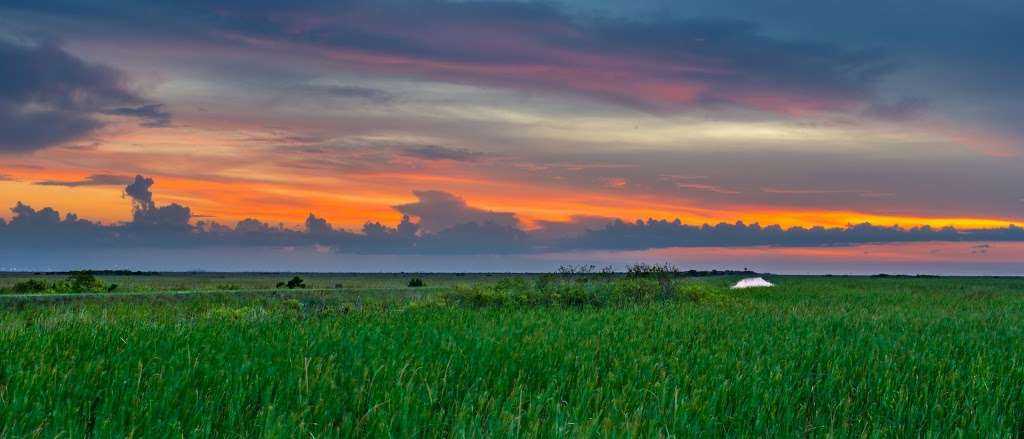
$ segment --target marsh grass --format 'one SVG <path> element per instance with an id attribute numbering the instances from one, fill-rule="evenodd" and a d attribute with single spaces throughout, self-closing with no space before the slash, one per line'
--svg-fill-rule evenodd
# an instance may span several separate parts
<path id="1" fill-rule="evenodd" d="M 515 302 L 516 294 L 536 288 L 516 280 L 472 293 L 507 295 L 507 302 L 480 305 L 443 300 L 439 292 L 413 302 L 365 301 L 360 304 L 327 298 L 307 306 L 300 297 L 222 298 L 191 301 L 33 304 L 0 312 L 0 437 L 404 437 L 757 436 L 1015 437 L 1024 433 L 1024 297 L 1024 281 L 1017 279 L 893 279 L 792 277 L 776 279 L 777 288 L 731 292 L 723 288 L 735 279 L 711 279 L 704 283 L 680 283 L 678 300 L 610 300 L 602 306 Z M 610 298 L 657 296 L 659 284 L 626 286 L 612 282 L 583 285 Z M 685 301 L 690 290 L 708 297 Z"/>

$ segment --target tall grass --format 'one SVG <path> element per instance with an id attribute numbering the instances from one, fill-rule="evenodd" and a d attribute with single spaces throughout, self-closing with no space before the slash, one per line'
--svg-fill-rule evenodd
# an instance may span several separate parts
<path id="1" fill-rule="evenodd" d="M 601 306 L 526 305 L 409 307 L 372 305 L 356 311 L 334 304 L 312 310 L 296 301 L 159 302 L 31 306 L 0 312 L 0 437 L 212 437 L 356 437 L 379 436 L 407 437 L 752 436 L 957 436 L 1014 437 L 1024 433 L 1024 301 L 1022 280 L 966 280 L 791 278 L 779 280 L 780 288 L 725 293 L 733 300 L 625 302 Z"/>

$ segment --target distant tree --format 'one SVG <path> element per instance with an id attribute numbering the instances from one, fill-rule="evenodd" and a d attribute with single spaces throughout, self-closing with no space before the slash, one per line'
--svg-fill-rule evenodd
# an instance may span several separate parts
<path id="1" fill-rule="evenodd" d="M 286 287 L 290 289 L 301 288 L 307 288 L 302 278 L 295 276 L 287 282 Z"/>
<path id="2" fill-rule="evenodd" d="M 411 287 L 422 287 L 426 285 L 422 279 L 417 277 L 418 278 L 413 278 L 408 282 L 408 286 Z"/>
<path id="3" fill-rule="evenodd" d="M 92 271 L 86 270 L 72 272 L 66 280 L 71 293 L 84 293 L 104 291 L 107 289 L 101 281 L 95 277 Z"/>

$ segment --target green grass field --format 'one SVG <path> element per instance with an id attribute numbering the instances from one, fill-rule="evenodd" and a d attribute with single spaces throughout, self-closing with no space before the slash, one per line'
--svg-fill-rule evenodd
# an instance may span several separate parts
<path id="1" fill-rule="evenodd" d="M 501 276 L 425 277 L 430 291 L 404 287 L 409 276 L 324 276 L 322 284 L 346 283 L 339 291 L 236 294 L 198 293 L 172 299 L 158 294 L 114 301 L 94 294 L 91 299 L 44 303 L 8 295 L 0 307 L 0 437 L 535 437 L 856 436 L 1021 437 L 1024 431 L 1024 278 L 771 277 L 777 288 L 735 291 L 725 288 L 735 277 L 675 279 L 670 296 L 658 281 L 620 279 L 542 283 L 539 277 L 503 282 Z M 198 290 L 220 283 L 272 288 L 282 275 L 233 275 L 229 281 L 209 274 L 148 281 L 135 291 Z M 369 296 L 345 288 L 385 286 L 388 292 Z"/>

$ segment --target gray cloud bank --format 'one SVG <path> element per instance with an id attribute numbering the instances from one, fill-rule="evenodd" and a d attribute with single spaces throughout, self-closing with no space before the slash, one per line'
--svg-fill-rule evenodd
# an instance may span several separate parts
<path id="1" fill-rule="evenodd" d="M 83 219 L 72 213 L 64 215 L 49 207 L 36 209 L 19 202 L 12 210 L 13 216 L 9 221 L 0 220 L 0 247 L 7 249 L 61 250 L 90 248 L 115 249 L 147 248 L 166 249 L 194 249 L 224 247 L 325 247 L 339 253 L 395 255 L 413 254 L 426 255 L 521 254 L 592 250 L 639 250 L 674 247 L 823 246 L 881 243 L 979 241 L 1024 241 L 1024 228 L 1014 225 L 1001 228 L 962 230 L 951 228 L 880 226 L 865 223 L 840 228 L 763 226 L 756 224 L 687 225 L 680 221 L 652 220 L 629 222 L 591 217 L 579 217 L 566 222 L 541 221 L 538 229 L 524 230 L 514 213 L 490 211 L 473 207 L 457 196 L 439 191 L 416 191 L 417 202 L 394 207 L 405 216 L 396 227 L 369 221 L 358 231 L 344 230 L 313 214 L 308 215 L 302 230 L 272 225 L 257 219 L 243 219 L 233 227 L 209 221 L 193 221 L 191 209 L 178 204 L 158 205 L 153 201 L 153 179 L 137 175 L 124 189 L 133 204 L 132 221 L 115 224 L 103 224 Z"/>
<path id="2" fill-rule="evenodd" d="M 137 119 L 143 126 L 165 126 L 170 123 L 170 116 L 160 104 L 148 103 L 127 86 L 127 82 L 122 73 L 110 67 L 88 63 L 51 44 L 27 45 L 11 43 L 0 39 L 0 136 L 0 153 L 24 153 L 80 139 L 91 134 L 106 124 L 101 116 L 127 117 Z"/>

